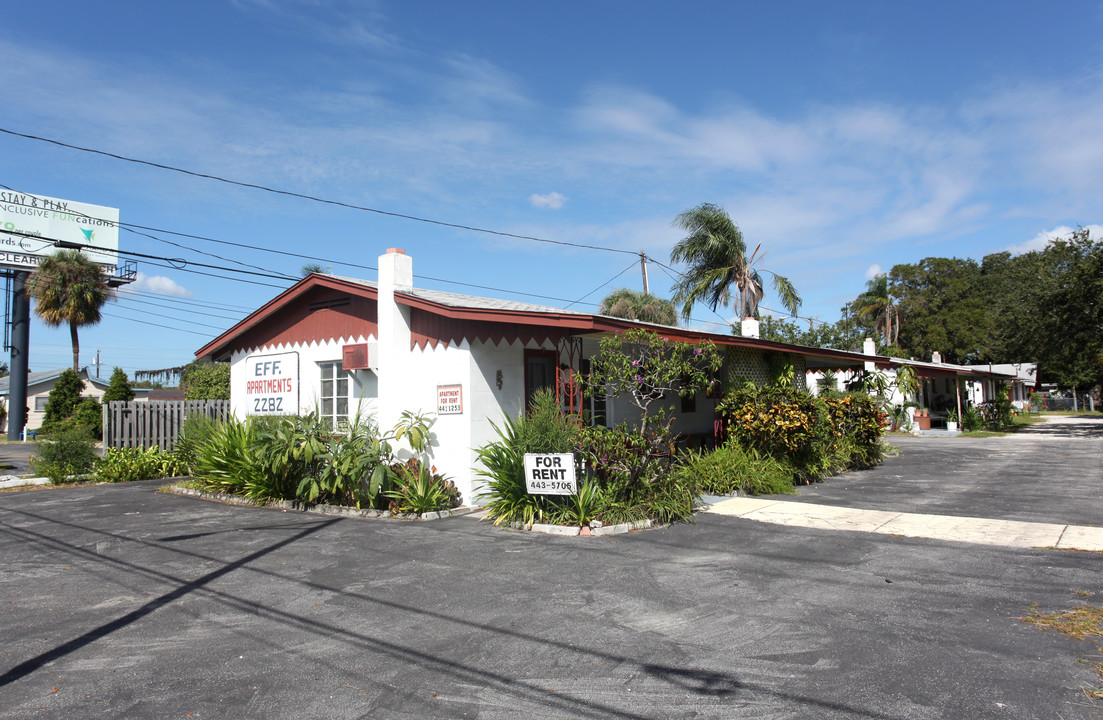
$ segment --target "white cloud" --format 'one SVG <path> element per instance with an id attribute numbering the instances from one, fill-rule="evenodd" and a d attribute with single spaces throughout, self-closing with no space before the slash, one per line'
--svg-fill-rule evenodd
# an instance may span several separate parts
<path id="1" fill-rule="evenodd" d="M 529 199 L 531 204 L 536 207 L 543 208 L 559 209 L 563 207 L 566 197 L 556 191 L 548 194 L 532 194 Z"/>
<path id="2" fill-rule="evenodd" d="M 1076 229 L 1065 225 L 1061 225 L 1039 233 L 1029 240 L 1022 243 L 1007 246 L 1004 250 L 1016 255 L 1045 249 L 1051 240 L 1062 238 L 1068 239 Z M 1084 227 L 1089 230 L 1092 238 L 1097 240 L 1103 237 L 1103 225 L 1092 224 Z"/>
<path id="3" fill-rule="evenodd" d="M 181 297 L 192 297 L 194 293 L 178 284 L 170 278 L 163 276 L 151 276 L 139 271 L 136 276 L 136 280 L 128 286 L 128 289 L 137 292 L 144 292 Z"/>
<path id="4" fill-rule="evenodd" d="M 865 277 L 867 280 L 871 280 L 885 273 L 882 268 L 879 264 L 873 264 L 867 269 L 865 273 Z"/>

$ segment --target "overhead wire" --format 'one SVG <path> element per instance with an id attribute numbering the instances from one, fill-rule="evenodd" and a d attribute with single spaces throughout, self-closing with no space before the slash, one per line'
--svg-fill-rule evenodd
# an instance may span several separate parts
<path id="1" fill-rule="evenodd" d="M 585 298 L 602 288 L 607 286 L 626 272 L 636 267 L 636 263 L 634 260 L 630 265 L 605 282 L 587 293 L 577 300 L 566 305 L 564 309 L 569 308 L 573 305 L 578 304 L 582 304 Z M 589 305 L 593 303 L 585 303 Z"/>
<path id="2" fill-rule="evenodd" d="M 578 248 L 635 255 L 639 255 L 636 251 L 555 240 L 455 223 L 395 212 L 320 197 L 231 179 L 208 173 L 193 171 L 169 165 L 131 157 L 98 149 L 80 146 L 53 139 L 15 131 L 10 129 L 0 128 L 0 133 L 128 162 L 240 187 L 254 189 L 274 194 L 391 217 L 440 226 L 503 237 Z"/>

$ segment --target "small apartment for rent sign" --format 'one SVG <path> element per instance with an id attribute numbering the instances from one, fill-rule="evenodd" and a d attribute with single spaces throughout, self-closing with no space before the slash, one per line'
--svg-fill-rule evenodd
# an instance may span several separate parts
<path id="1" fill-rule="evenodd" d="M 299 395 L 299 357 L 297 352 L 250 356 L 245 359 L 245 410 L 247 415 L 265 415 L 294 414 L 298 413 Z"/>
<path id="2" fill-rule="evenodd" d="M 462 386 L 458 384 L 454 385 L 441 385 L 437 386 L 437 412 L 440 415 L 455 414 L 463 414 L 462 390 Z"/>

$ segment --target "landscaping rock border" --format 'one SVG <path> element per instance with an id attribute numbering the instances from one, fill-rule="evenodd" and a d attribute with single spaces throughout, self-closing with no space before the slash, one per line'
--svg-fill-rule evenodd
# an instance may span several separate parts
<path id="1" fill-rule="evenodd" d="M 259 502 L 231 495 L 171 485 L 167 487 L 170 492 L 231 504 L 314 513 L 347 517 L 370 518 L 416 521 L 428 521 L 447 517 L 464 515 L 475 511 L 479 508 L 465 506 L 426 513 L 392 513 L 388 510 L 362 509 L 324 504 L 314 504 L 285 500 Z"/>
<path id="2" fill-rule="evenodd" d="M 527 525 L 517 522 L 510 523 L 507 527 L 517 530 L 572 537 L 586 536 L 599 537 L 625 533 L 633 531 L 663 527 L 665 525 L 648 520 L 605 526 L 598 521 L 593 522 L 587 526 L 571 526 L 537 523 Z"/>

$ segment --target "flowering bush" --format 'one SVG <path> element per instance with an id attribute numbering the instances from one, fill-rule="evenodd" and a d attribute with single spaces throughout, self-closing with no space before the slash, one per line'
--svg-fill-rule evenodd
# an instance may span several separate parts
<path id="1" fill-rule="evenodd" d="M 853 394 L 823 399 L 816 398 L 809 393 L 782 386 L 757 387 L 746 385 L 725 396 L 717 407 L 717 413 L 722 418 L 727 436 L 745 448 L 754 449 L 791 465 L 798 480 L 811 480 L 848 467 L 867 466 L 880 461 L 883 456 L 881 441 L 887 418 L 873 399 L 865 395 Z"/>
<path id="2" fill-rule="evenodd" d="M 600 353 L 593 358 L 589 384 L 594 391 L 605 394 L 625 396 L 642 410 L 641 431 L 645 431 L 648 423 L 648 409 L 651 403 L 671 393 L 688 394 L 710 389 L 715 382 L 712 374 L 723 363 L 713 343 L 696 344 L 674 341 L 648 330 L 633 329 L 600 340 Z"/>

